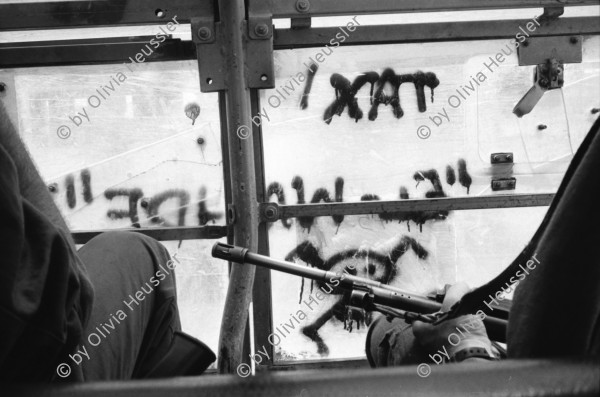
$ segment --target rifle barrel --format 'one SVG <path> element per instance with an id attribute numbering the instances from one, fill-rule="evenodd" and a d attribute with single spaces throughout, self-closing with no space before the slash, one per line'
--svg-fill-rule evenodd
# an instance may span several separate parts
<path id="1" fill-rule="evenodd" d="M 351 290 L 356 286 L 364 285 L 369 287 L 372 294 L 374 303 L 385 305 L 398 309 L 426 314 L 440 311 L 442 304 L 426 297 L 407 293 L 401 290 L 376 281 L 343 273 L 341 274 L 316 268 L 307 267 L 257 254 L 248 251 L 248 249 L 218 242 L 213 246 L 212 256 L 218 258 L 242 264 L 246 263 L 294 275 L 328 283 L 333 283 L 338 279 L 340 287 Z M 503 319 L 487 316 L 484 320 L 489 337 L 493 340 L 505 342 L 507 321 Z"/>

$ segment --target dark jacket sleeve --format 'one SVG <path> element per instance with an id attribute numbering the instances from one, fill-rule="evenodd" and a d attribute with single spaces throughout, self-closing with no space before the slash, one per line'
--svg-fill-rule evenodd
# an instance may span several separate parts
<path id="1" fill-rule="evenodd" d="M 17 170 L 11 157 L 0 144 L 0 380 L 17 381 L 47 381 L 53 378 L 58 364 L 81 342 L 82 330 L 90 314 L 93 295 L 92 286 L 76 253 L 60 230 L 32 205 L 20 195 Z"/>

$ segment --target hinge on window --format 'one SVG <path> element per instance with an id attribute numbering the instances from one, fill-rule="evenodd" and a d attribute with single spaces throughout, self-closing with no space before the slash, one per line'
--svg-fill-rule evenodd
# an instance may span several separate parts
<path id="1" fill-rule="evenodd" d="M 214 92 L 226 89 L 225 79 L 226 71 L 225 61 L 222 55 L 219 47 L 222 41 L 221 36 L 222 35 L 220 23 L 214 21 L 214 15 L 200 17 L 191 19 L 192 38 L 196 48 L 200 78 L 200 87 L 202 92 Z"/>
<path id="2" fill-rule="evenodd" d="M 273 53 L 273 31 L 272 16 L 268 8 L 268 2 L 250 1 L 246 36 L 245 57 L 248 84 L 248 88 L 274 88 L 275 84 Z M 200 77 L 201 92 L 213 92 L 227 90 L 226 82 L 227 62 L 222 53 L 221 47 L 227 44 L 223 42 L 221 23 L 215 21 L 214 10 L 212 14 L 191 19 L 192 39 L 196 46 Z"/>
<path id="3" fill-rule="evenodd" d="M 249 55 L 246 59 L 248 68 L 247 71 L 248 84 L 250 88 L 262 89 L 275 87 L 274 65 L 273 52 L 273 38 L 274 28 L 272 20 L 272 15 L 268 1 L 249 0 L 248 5 L 248 29 L 247 54 Z"/>

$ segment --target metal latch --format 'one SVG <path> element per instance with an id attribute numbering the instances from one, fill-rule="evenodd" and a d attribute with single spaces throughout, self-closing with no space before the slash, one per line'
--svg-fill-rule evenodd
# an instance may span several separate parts
<path id="1" fill-rule="evenodd" d="M 564 81 L 564 63 L 582 63 L 582 36 L 560 36 L 558 37 L 542 37 L 530 38 L 523 43 L 518 48 L 518 57 L 520 66 L 529 65 L 536 65 L 534 72 L 534 82 L 533 86 L 517 104 L 513 110 L 514 115 L 521 117 L 531 112 L 542 97 L 546 91 L 562 88 Z"/>
<path id="2" fill-rule="evenodd" d="M 522 117 L 532 111 L 535 106 L 543 96 L 545 92 L 553 89 L 562 88 L 564 81 L 564 64 L 554 59 L 549 59 L 546 63 L 538 65 L 536 67 L 534 75 L 534 85 L 517 104 L 513 110 L 513 113 L 518 117 Z"/>

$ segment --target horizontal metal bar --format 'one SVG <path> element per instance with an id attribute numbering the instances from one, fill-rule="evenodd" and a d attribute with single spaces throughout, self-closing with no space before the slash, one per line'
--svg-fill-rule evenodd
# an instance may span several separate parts
<path id="1" fill-rule="evenodd" d="M 312 360 L 284 361 L 278 361 L 272 365 L 256 365 L 257 372 L 270 371 L 284 371 L 305 369 L 327 369 L 342 368 L 346 369 L 351 368 L 370 368 L 368 361 L 364 358 L 349 358 L 344 359 L 334 359 Z"/>
<path id="2" fill-rule="evenodd" d="M 273 0 L 272 5 L 273 18 L 289 18 L 301 16 L 309 17 L 322 16 L 351 15 L 389 13 L 432 12 L 476 10 L 510 9 L 527 8 L 558 7 L 599 5 L 598 0 L 579 0 L 573 1 L 566 0 L 562 1 L 552 0 L 367 0 L 306 0 L 309 5 L 306 9 L 297 8 L 297 0 Z"/>
<path id="3" fill-rule="evenodd" d="M 8 68 L 46 66 L 63 66 L 93 64 L 105 64 L 129 62 L 129 57 L 134 57 L 150 38 L 138 37 L 133 39 L 126 38 L 45 42 L 13 43 L 0 44 L 0 68 Z M 500 21 L 453 22 L 425 24 L 363 26 L 356 30 L 342 45 L 352 45 L 450 41 L 500 39 L 514 37 L 517 28 L 530 20 L 504 20 Z M 339 32 L 338 28 L 286 29 L 276 29 L 274 39 L 274 49 L 317 47 L 328 43 Z M 600 34 L 600 25 L 596 17 L 576 17 L 572 18 L 560 18 L 549 25 L 544 25 L 531 33 L 532 37 L 571 35 L 579 34 L 584 35 Z M 168 39 L 144 62 L 184 60 L 196 59 L 196 48 L 193 42 Z"/>
<path id="4" fill-rule="evenodd" d="M 347 37 L 343 45 L 380 44 L 426 42 L 505 39 L 513 38 L 520 32 L 519 27 L 524 27 L 531 19 L 525 20 L 509 20 L 487 21 L 456 22 L 361 26 Z M 329 27 L 325 28 L 295 29 L 276 29 L 274 39 L 274 49 L 280 49 L 322 46 L 331 42 L 340 32 L 339 27 Z M 560 18 L 548 24 L 544 24 L 533 32 L 529 32 L 531 37 L 559 36 L 570 35 L 587 35 L 600 34 L 600 24 L 597 17 L 574 17 L 572 18 Z"/>
<path id="5" fill-rule="evenodd" d="M 163 0 L 130 0 L 128 1 L 68 1 L 0 4 L 0 30 L 13 30 L 131 25 L 144 24 L 161 24 L 175 16 L 179 22 L 189 23 L 192 17 L 209 16 L 214 15 L 214 2 L 210 0 L 170 0 L 167 5 Z M 341 1 L 325 0 L 310 0 L 308 9 L 301 11 L 297 6 L 297 0 L 277 0 L 269 2 L 273 17 L 279 18 L 304 16 L 302 17 L 391 13 L 426 12 L 531 8 L 599 5 L 599 0 L 558 1 L 554 0 L 379 0 L 345 0 Z"/>
<path id="6" fill-rule="evenodd" d="M 131 63 L 134 58 L 149 42 L 154 36 L 149 37 L 143 37 L 94 40 L 82 40 L 66 41 L 0 44 L 0 68 L 13 68 L 47 66 L 62 66 L 88 64 L 114 64 L 127 62 Z M 196 58 L 196 52 L 192 43 L 182 41 L 178 39 L 167 39 L 147 57 L 144 53 L 145 62 L 171 61 Z"/>
<path id="7" fill-rule="evenodd" d="M 76 230 L 71 233 L 76 244 L 85 244 L 94 237 L 105 232 L 126 231 L 140 233 L 161 241 L 193 240 L 200 239 L 218 239 L 228 236 L 228 226 L 202 226 L 200 227 L 176 227 L 154 228 L 135 228 L 80 231 Z"/>
<path id="8" fill-rule="evenodd" d="M 340 215 L 353 215 L 376 214 L 399 212 L 444 211 L 525 207 L 544 206 L 549 206 L 555 194 L 518 194 L 514 195 L 502 195 L 470 197 L 427 199 L 418 199 L 383 201 L 369 201 L 345 203 L 326 203 L 295 205 L 282 205 L 272 202 L 259 204 L 260 212 L 262 221 L 274 222 L 280 219 L 308 216 L 314 217 Z"/>
<path id="9" fill-rule="evenodd" d="M 7 30 L 43 29 L 56 28 L 90 27 L 149 24 L 165 24 L 177 16 L 176 20 L 181 23 L 189 23 L 192 17 L 205 16 L 213 16 L 213 0 L 170 0 L 168 3 L 162 0 L 119 0 L 117 1 L 68 1 L 0 4 L 0 31 Z"/>

